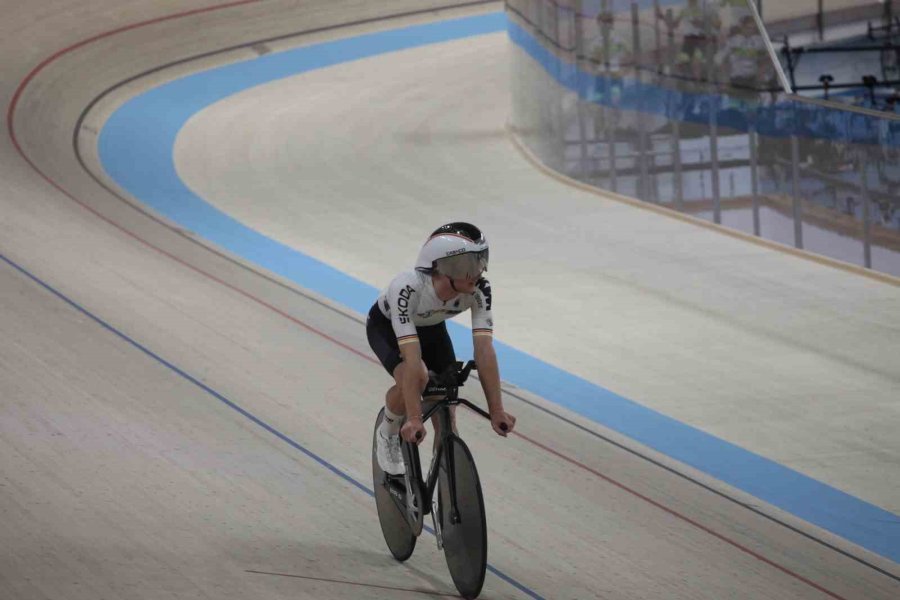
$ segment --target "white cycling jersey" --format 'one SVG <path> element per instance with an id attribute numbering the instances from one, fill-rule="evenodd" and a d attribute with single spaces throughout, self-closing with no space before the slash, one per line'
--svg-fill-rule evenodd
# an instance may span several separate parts
<path id="1" fill-rule="evenodd" d="M 465 311 L 471 309 L 473 335 L 492 335 L 493 323 L 491 308 L 491 289 L 488 280 L 481 277 L 473 294 L 460 294 L 449 300 L 443 301 L 438 298 L 433 286 L 431 275 L 415 270 L 400 273 L 382 293 L 378 300 L 378 305 L 383 315 L 391 321 L 394 332 L 400 345 L 418 340 L 416 327 L 436 325 Z"/>

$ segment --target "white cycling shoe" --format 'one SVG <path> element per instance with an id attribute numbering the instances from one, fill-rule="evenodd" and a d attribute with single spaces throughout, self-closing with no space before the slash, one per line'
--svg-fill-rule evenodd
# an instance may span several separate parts
<path id="1" fill-rule="evenodd" d="M 399 435 L 385 437 L 380 429 L 376 435 L 376 455 L 379 466 L 383 471 L 391 475 L 401 475 L 405 473 L 405 466 L 402 455 Z"/>

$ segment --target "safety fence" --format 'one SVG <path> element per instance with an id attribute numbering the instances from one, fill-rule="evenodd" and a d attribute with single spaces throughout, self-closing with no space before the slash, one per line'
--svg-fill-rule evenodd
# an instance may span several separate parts
<path id="1" fill-rule="evenodd" d="M 745 0 L 508 0 L 509 36 L 513 43 L 513 127 L 521 139 L 540 160 L 555 170 L 598 187 L 662 205 L 761 237 L 900 276 L 900 117 L 799 97 L 786 91 L 788 84 L 754 6 Z"/>

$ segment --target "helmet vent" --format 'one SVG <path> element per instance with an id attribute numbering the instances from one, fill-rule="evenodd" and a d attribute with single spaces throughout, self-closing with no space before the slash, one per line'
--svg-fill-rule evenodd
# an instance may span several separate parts
<path id="1" fill-rule="evenodd" d="M 469 223 L 463 222 L 453 222 L 440 227 L 433 232 L 430 237 L 440 235 L 453 234 L 462 236 L 476 243 L 484 243 L 484 236 L 478 227 Z"/>

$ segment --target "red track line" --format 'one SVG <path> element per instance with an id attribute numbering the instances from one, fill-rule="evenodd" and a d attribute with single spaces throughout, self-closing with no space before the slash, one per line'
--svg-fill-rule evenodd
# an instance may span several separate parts
<path id="1" fill-rule="evenodd" d="M 692 525 L 749 555 L 816 589 L 829 596 L 838 600 L 846 600 L 845 598 L 782 566 L 746 547 L 722 535 L 702 524 L 642 494 L 590 467 L 514 430 L 513 434 L 525 439 L 532 444 L 561 459 L 590 473 L 664 511 L 675 517 Z"/>
<path id="2" fill-rule="evenodd" d="M 302 322 L 283 311 L 212 275 L 197 268 L 174 255 L 152 244 L 116 223 L 77 198 L 49 177 L 26 155 L 17 138 L 14 127 L 14 114 L 21 96 L 25 89 L 40 71 L 63 56 L 77 49 L 99 40 L 142 27 L 163 22 L 214 11 L 262 2 L 264 0 L 241 0 L 231 3 L 190 10 L 149 20 L 119 28 L 93 36 L 57 52 L 43 61 L 31 71 L 19 85 L 8 108 L 7 119 L 8 132 L 16 150 L 35 172 L 56 189 L 86 210 L 143 245 L 162 254 L 176 262 L 258 303 L 295 323 L 365 359 L 376 362 L 373 358 Z"/>
<path id="3" fill-rule="evenodd" d="M 10 104 L 7 115 L 7 126 L 10 137 L 16 150 L 31 168 L 47 182 L 67 197 L 89 212 L 141 244 L 163 255 L 197 273 L 269 309 L 299 326 L 335 344 L 372 363 L 378 363 L 375 359 L 309 325 L 268 303 L 187 262 L 141 238 L 84 203 L 47 176 L 26 154 L 18 142 L 13 124 L 15 110 L 25 88 L 41 70 L 64 55 L 88 44 L 123 32 L 166 21 L 237 6 L 258 3 L 264 0 L 242 0 L 232 3 L 191 10 L 137 23 L 94 36 L 57 52 L 34 68 L 19 85 Z M 539 448 L 612 484 L 621 489 L 723 541 L 749 555 L 810 586 L 837 600 L 846 599 L 776 563 L 699 523 L 665 506 L 586 465 L 514 430 L 513 434 Z"/>
<path id="4" fill-rule="evenodd" d="M 40 71 L 66 54 L 99 40 L 110 37 L 120 33 L 163 22 L 214 11 L 262 2 L 264 0 L 240 0 L 229 3 L 190 10 L 148 20 L 125 26 L 93 36 L 61 50 L 50 56 L 34 68 L 19 85 L 9 105 L 7 115 L 7 126 L 14 145 L 21 155 L 31 164 L 22 151 L 15 135 L 13 119 L 14 113 L 22 93 L 27 86 Z M 42 175 L 40 171 L 35 169 Z"/>

